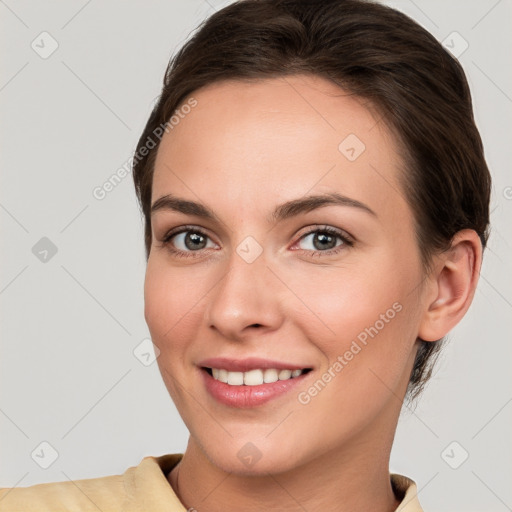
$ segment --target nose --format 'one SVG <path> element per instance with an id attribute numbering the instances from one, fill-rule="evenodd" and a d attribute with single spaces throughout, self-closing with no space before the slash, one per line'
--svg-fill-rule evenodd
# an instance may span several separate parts
<path id="1" fill-rule="evenodd" d="M 256 260 L 249 263 L 234 252 L 229 262 L 229 267 L 224 275 L 208 295 L 208 300 L 205 315 L 210 329 L 214 329 L 225 339 L 239 341 L 254 334 L 254 330 L 258 328 L 258 335 L 279 329 L 284 320 L 284 314 L 283 309 L 285 288 L 268 266 L 263 253 Z"/>

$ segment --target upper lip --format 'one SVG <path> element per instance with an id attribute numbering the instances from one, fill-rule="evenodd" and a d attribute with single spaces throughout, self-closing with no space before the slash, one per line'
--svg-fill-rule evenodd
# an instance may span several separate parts
<path id="1" fill-rule="evenodd" d="M 242 359 L 235 359 L 223 357 L 205 359 L 199 362 L 197 366 L 209 368 L 223 369 L 230 371 L 246 372 L 255 369 L 290 369 L 288 370 L 311 368 L 311 366 L 305 365 L 300 365 L 261 358 L 253 357 Z"/>

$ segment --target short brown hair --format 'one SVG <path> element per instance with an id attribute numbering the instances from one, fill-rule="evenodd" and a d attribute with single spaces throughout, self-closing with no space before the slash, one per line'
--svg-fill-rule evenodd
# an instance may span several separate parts
<path id="1" fill-rule="evenodd" d="M 484 155 L 482 141 L 474 121 L 470 91 L 462 66 L 429 32 L 403 13 L 375 2 L 364 0 L 239 0 L 216 12 L 202 23 L 197 31 L 171 59 L 166 71 L 161 95 L 150 116 L 136 149 L 133 167 L 133 177 L 137 194 L 145 220 L 145 246 L 148 259 L 151 246 L 151 196 L 154 165 L 158 144 L 142 156 L 140 151 L 157 128 L 164 125 L 192 92 L 209 84 L 223 80 L 247 80 L 279 77 L 294 74 L 313 74 L 331 81 L 344 90 L 369 101 L 395 135 L 404 163 L 404 171 L 400 174 L 403 191 L 415 217 L 416 234 L 424 266 L 427 271 L 433 254 L 448 248 L 454 235 L 461 229 L 469 228 L 477 232 L 485 249 L 488 237 L 491 179 Z M 421 341 L 407 390 L 409 398 L 416 399 L 430 377 L 444 338 L 434 342 Z"/>

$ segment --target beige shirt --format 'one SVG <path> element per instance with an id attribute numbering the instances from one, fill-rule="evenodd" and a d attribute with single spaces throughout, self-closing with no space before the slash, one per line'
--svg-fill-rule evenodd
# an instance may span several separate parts
<path id="1" fill-rule="evenodd" d="M 62 512 L 66 511 L 97 512 L 112 512 L 116 511 L 129 512 L 188 512 L 179 500 L 167 479 L 167 475 L 176 464 L 181 460 L 182 454 L 167 454 L 158 457 L 148 456 L 143 458 L 139 465 L 127 469 L 123 475 L 118 475 L 78 480 L 38 484 L 26 487 L 0 488 L 0 512 Z M 404 476 L 391 473 L 390 476 L 393 489 L 401 503 L 395 512 L 423 512 L 417 497 L 417 489 L 414 481 Z"/>

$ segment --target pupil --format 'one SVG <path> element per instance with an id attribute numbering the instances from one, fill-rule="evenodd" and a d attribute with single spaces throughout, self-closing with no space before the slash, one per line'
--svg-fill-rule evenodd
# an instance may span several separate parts
<path id="1" fill-rule="evenodd" d="M 201 244 L 201 239 L 203 239 L 203 244 L 204 242 L 204 238 L 201 234 L 195 233 L 190 233 L 185 239 L 185 245 L 186 245 L 188 249 L 193 249 L 202 248 L 204 247 L 198 247 L 197 243 L 198 244 Z"/>
<path id="2" fill-rule="evenodd" d="M 314 241 L 319 240 L 320 242 L 320 249 L 324 248 L 325 250 L 326 246 L 323 242 L 328 242 L 330 238 L 331 243 L 334 239 L 334 237 L 328 234 L 324 234 L 319 234 L 315 237 Z M 314 244 L 316 248 L 318 248 L 317 245 L 318 244 Z M 330 248 L 332 247 L 328 247 L 326 248 Z"/>

